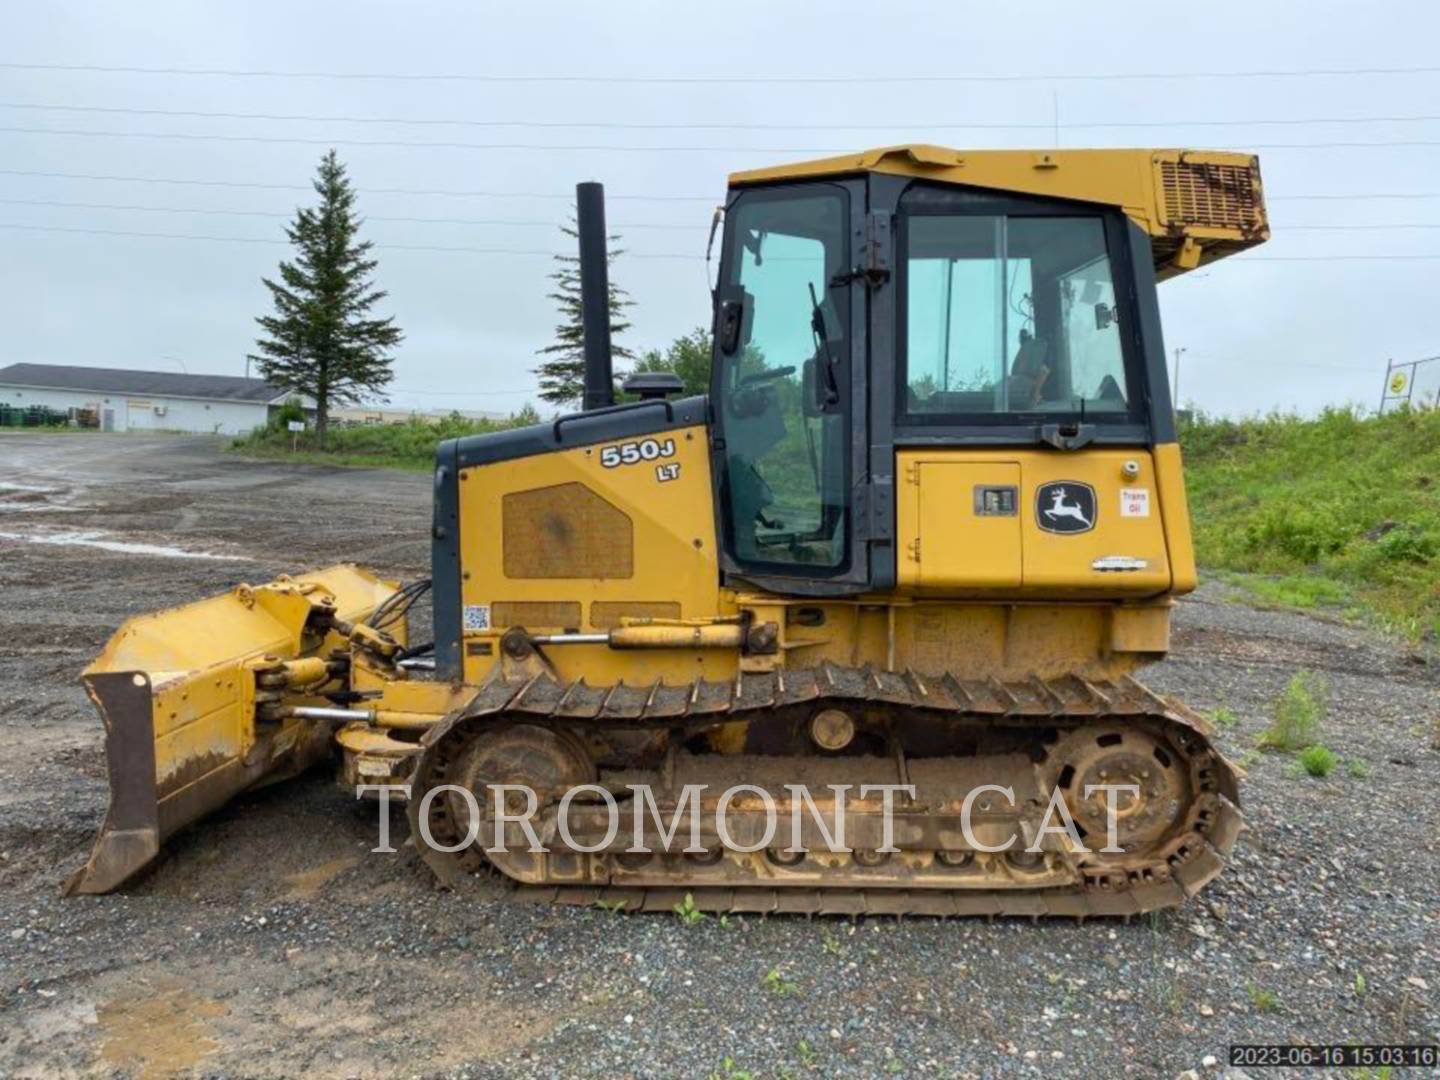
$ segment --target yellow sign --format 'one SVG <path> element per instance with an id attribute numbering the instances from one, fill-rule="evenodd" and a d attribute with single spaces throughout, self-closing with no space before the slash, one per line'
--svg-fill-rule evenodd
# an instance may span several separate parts
<path id="1" fill-rule="evenodd" d="M 1389 383 L 1389 389 L 1392 395 L 1398 395 L 1404 392 L 1407 382 L 1407 374 L 1401 371 L 1397 371 L 1392 374 Z"/>

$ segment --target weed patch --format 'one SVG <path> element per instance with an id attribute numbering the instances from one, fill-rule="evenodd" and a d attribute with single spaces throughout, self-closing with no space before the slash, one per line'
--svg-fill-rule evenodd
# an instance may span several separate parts
<path id="1" fill-rule="evenodd" d="M 1327 709 L 1328 687 L 1323 677 L 1311 672 L 1299 672 L 1293 676 L 1276 702 L 1271 725 L 1257 738 L 1257 746 L 1262 749 L 1296 752 L 1314 744 Z"/>
<path id="2" fill-rule="evenodd" d="M 1322 745 L 1313 745 L 1302 751 L 1298 760 L 1306 773 L 1313 777 L 1322 778 L 1328 776 L 1338 764 L 1340 759 L 1334 752 Z"/>
<path id="3" fill-rule="evenodd" d="M 1267 1012 L 1274 1011 L 1279 1005 L 1278 996 L 1272 991 L 1260 987 L 1254 984 L 1247 984 L 1247 993 L 1254 1008 L 1259 1012 Z"/>

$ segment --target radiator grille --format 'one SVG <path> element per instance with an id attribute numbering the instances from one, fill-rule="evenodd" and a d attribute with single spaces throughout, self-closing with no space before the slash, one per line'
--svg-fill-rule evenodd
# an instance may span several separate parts
<path id="1" fill-rule="evenodd" d="M 575 482 L 507 494 L 502 499 L 503 565 L 505 576 L 512 579 L 559 578 L 597 579 L 628 578 L 633 574 L 633 524 L 628 516 L 586 485 Z"/>
<path id="2" fill-rule="evenodd" d="M 1171 224 L 1190 224 L 1206 227 L 1233 228 L 1247 231 L 1260 225 L 1257 173 L 1254 169 L 1235 165 L 1169 161 L 1159 163 L 1167 218 Z"/>
<path id="3" fill-rule="evenodd" d="M 495 601 L 492 605 L 492 625 L 498 628 L 522 626 L 532 629 L 539 627 L 544 628 L 579 629 L 581 622 L 581 608 L 579 602 L 567 601 Z"/>

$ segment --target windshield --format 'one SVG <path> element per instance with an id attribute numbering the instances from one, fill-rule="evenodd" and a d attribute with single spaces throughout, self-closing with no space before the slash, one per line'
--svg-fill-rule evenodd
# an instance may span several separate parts
<path id="1" fill-rule="evenodd" d="M 727 274 L 721 289 L 722 299 L 741 313 L 734 341 L 719 340 L 716 393 L 723 433 L 725 522 L 730 552 L 737 561 L 778 572 L 827 572 L 840 566 L 845 556 L 846 487 L 843 330 L 849 289 L 830 282 L 845 266 L 845 203 L 843 193 L 755 193 L 742 197 L 727 216 Z"/>
<path id="2" fill-rule="evenodd" d="M 1099 217 L 927 215 L 905 216 L 905 390 L 903 411 L 915 420 L 929 415 L 1074 414 L 1127 414 L 1134 395 L 1127 379 L 1104 227 Z"/>

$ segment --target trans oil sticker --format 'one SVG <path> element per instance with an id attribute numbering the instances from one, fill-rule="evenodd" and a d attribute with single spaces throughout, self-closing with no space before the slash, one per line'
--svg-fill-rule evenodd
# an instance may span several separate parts
<path id="1" fill-rule="evenodd" d="M 1141 488 L 1121 488 L 1120 493 L 1120 516 L 1125 517 L 1136 517 L 1145 518 L 1150 516 L 1149 490 Z"/>

